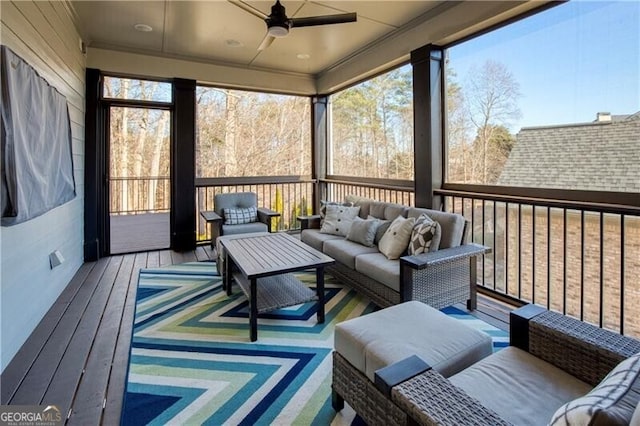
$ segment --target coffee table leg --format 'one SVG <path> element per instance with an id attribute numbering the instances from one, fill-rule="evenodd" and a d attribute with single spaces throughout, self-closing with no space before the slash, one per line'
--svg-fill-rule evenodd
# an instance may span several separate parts
<path id="1" fill-rule="evenodd" d="M 324 287 L 324 268 L 319 266 L 316 270 L 316 282 L 318 302 L 317 315 L 317 323 L 321 324 L 325 322 L 325 307 L 324 294 L 325 296 Z"/>
<path id="2" fill-rule="evenodd" d="M 225 250 L 224 259 L 224 286 L 223 286 L 226 290 L 228 296 L 232 296 L 232 282 L 231 269 L 232 271 L 230 258 L 227 252 Z"/>
<path id="3" fill-rule="evenodd" d="M 250 280 L 250 292 L 249 305 L 250 311 L 249 315 L 250 327 L 250 339 L 252 343 L 257 340 L 257 285 L 257 281 L 255 278 Z"/>

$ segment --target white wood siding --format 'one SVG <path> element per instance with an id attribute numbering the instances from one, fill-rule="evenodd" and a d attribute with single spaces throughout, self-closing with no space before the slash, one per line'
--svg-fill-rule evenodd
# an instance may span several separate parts
<path id="1" fill-rule="evenodd" d="M 71 201 L 25 223 L 0 229 L 1 250 L 0 281 L 0 330 L 1 348 L 0 371 L 4 369 L 65 287 L 83 262 L 84 160 L 85 58 L 80 49 L 80 37 L 74 25 L 66 4 L 61 2 L 26 1 L 4 2 L 0 2 L 1 41 L 36 69 L 38 73 L 67 98 L 72 126 L 72 147 L 77 197 Z M 59 249 L 66 262 L 52 270 L 49 265 L 49 253 Z"/>

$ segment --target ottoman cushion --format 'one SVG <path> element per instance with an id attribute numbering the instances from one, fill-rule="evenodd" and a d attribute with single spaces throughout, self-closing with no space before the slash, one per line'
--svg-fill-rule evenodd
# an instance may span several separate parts
<path id="1" fill-rule="evenodd" d="M 375 371 L 412 355 L 417 355 L 445 377 L 455 374 L 492 353 L 492 340 L 488 335 L 465 325 L 461 322 L 421 302 L 410 301 L 340 323 L 336 325 L 334 346 L 335 350 L 373 382 Z"/>

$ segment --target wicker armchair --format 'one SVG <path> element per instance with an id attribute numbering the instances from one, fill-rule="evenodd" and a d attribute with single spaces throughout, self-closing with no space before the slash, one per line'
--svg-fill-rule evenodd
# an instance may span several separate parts
<path id="1" fill-rule="evenodd" d="M 617 364 L 640 351 L 640 342 L 557 313 L 549 311 L 535 305 L 528 305 L 511 313 L 510 337 L 512 345 L 565 372 L 590 386 L 596 386 Z M 505 415 L 487 407 L 487 402 L 494 398 L 504 398 L 508 401 L 514 394 L 505 390 L 506 395 L 484 395 L 474 398 L 452 383 L 454 378 L 448 380 L 432 369 L 428 370 L 394 386 L 388 388 L 387 399 L 368 403 L 370 407 L 381 404 L 380 416 L 367 419 L 369 424 L 397 424 L 414 423 L 428 425 L 475 425 L 482 424 L 501 425 L 510 424 Z M 384 395 L 380 386 L 376 387 L 369 381 L 372 390 L 361 393 L 361 397 L 368 398 L 372 395 Z M 349 372 L 349 366 L 338 360 L 334 367 Z M 395 413 L 396 419 L 390 420 L 389 413 Z M 521 409 L 513 402 L 513 410 Z M 341 371 L 337 376 L 344 376 L 345 371 Z M 495 354 L 480 362 L 499 355 Z M 542 419 L 545 424 L 551 419 Z"/>

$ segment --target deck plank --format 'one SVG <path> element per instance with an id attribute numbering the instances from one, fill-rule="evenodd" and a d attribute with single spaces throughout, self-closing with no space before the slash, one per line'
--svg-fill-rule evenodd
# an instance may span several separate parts
<path id="1" fill-rule="evenodd" d="M 132 335 L 138 279 L 140 269 L 151 266 L 148 259 L 139 253 L 135 255 L 135 260 L 130 275 L 126 300 L 123 311 L 112 363 L 112 368 L 106 393 L 106 399 L 102 421 L 103 425 L 115 425 L 120 424 L 120 421 L 124 397 L 126 390 L 126 383 L 128 371 L 128 365 Z"/>
<path id="2" fill-rule="evenodd" d="M 104 272 L 110 262 L 110 258 L 104 258 L 99 260 L 73 299 L 69 307 L 55 328 L 22 382 L 11 399 L 9 404 L 20 405 L 40 404 L 45 393 L 81 320 L 82 316 L 92 297 Z"/>
<path id="3" fill-rule="evenodd" d="M 18 387 L 32 366 L 56 327 L 65 313 L 76 294 L 95 266 L 96 262 L 90 262 L 82 265 L 68 285 L 63 291 L 60 296 L 34 330 L 25 344 L 21 347 L 0 377 L 1 387 L 0 385 L 1 397 L 0 404 L 8 404 L 12 398 Z"/>
<path id="4" fill-rule="evenodd" d="M 42 397 L 40 403 L 46 405 L 56 405 L 65 416 L 69 412 L 77 389 L 85 373 L 91 375 L 96 372 L 87 369 L 87 364 L 99 327 L 102 318 L 113 290 L 113 284 L 122 263 L 122 256 L 109 257 L 109 263 L 104 273 L 98 282 L 97 287 L 84 311 L 80 320 L 54 374 L 48 387 Z M 67 391 L 73 389 L 73 394 Z"/>
<path id="5" fill-rule="evenodd" d="M 123 314 L 131 280 L 132 271 L 135 256 L 128 255 L 123 258 L 117 275 L 114 281 L 112 290 L 97 331 L 86 366 L 86 372 L 83 376 L 78 388 L 69 420 L 69 424 L 88 425 L 99 424 L 102 416 L 103 404 L 106 394 L 117 342 L 121 326 Z"/>

